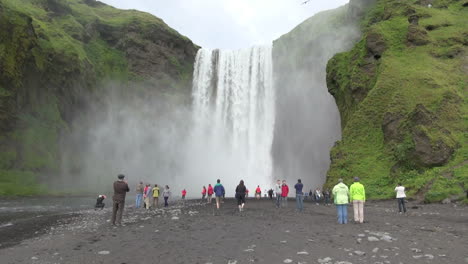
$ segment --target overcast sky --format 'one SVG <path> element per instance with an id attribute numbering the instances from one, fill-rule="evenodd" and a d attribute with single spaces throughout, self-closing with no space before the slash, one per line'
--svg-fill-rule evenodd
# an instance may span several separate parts
<path id="1" fill-rule="evenodd" d="M 248 47 L 257 44 L 269 43 L 291 30 L 300 23 L 319 11 L 331 9 L 346 4 L 349 0 L 311 0 L 306 4 L 302 4 L 303 0 L 99 0 L 113 6 L 124 9 L 135 9 L 148 12 L 163 19 L 168 25 L 189 38 L 195 43 L 206 48 L 212 48 L 235 49 Z"/>

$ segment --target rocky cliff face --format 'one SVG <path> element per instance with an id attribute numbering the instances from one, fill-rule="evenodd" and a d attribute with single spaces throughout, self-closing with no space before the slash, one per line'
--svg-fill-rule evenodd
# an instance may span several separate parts
<path id="1" fill-rule="evenodd" d="M 466 18 L 468 14 L 467 4 L 462 1 L 410 1 L 380 0 L 366 12 L 362 22 L 363 38 L 348 52 L 338 54 L 329 61 L 327 68 L 327 83 L 330 92 L 335 98 L 341 114 L 343 131 L 342 138 L 331 152 L 332 163 L 328 175 L 328 187 L 341 177 L 350 180 L 355 176 L 361 176 L 371 198 L 393 198 L 393 185 L 401 181 L 413 197 L 430 202 L 463 197 L 468 184 L 468 148 L 466 136 L 468 107 L 466 102 L 467 86 L 467 37 Z"/>
<path id="2" fill-rule="evenodd" d="M 15 194 L 27 194 L 41 192 L 42 188 L 37 185 L 37 176 L 58 174 L 60 159 L 58 155 L 59 140 L 69 132 L 70 124 L 83 113 L 90 101 L 99 101 L 100 86 L 107 81 L 111 81 L 130 90 L 137 86 L 142 88 L 138 91 L 151 96 L 163 96 L 169 91 L 174 94 L 179 94 L 183 102 L 188 100 L 190 92 L 191 76 L 197 47 L 188 39 L 167 26 L 162 20 L 143 12 L 118 10 L 94 0 L 31 0 L 24 1 L 0 0 L 0 195 Z"/>
<path id="3" fill-rule="evenodd" d="M 329 151 L 335 141 L 340 139 L 340 118 L 334 101 L 327 91 L 325 76 L 325 70 L 327 62 L 334 54 L 350 49 L 359 38 L 360 33 L 357 19 L 350 15 L 350 10 L 348 4 L 335 10 L 322 12 L 306 20 L 290 32 L 284 35 L 273 43 L 274 80 L 276 92 L 276 115 L 272 153 L 274 161 L 274 178 L 286 179 L 291 183 L 302 177 L 308 186 L 315 187 L 323 184 L 329 165 Z"/>

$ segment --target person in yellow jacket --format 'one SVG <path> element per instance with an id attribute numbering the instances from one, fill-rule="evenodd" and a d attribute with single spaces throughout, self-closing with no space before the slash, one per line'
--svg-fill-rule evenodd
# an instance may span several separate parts
<path id="1" fill-rule="evenodd" d="M 354 213 L 354 221 L 357 223 L 361 223 L 361 225 L 364 221 L 364 204 L 366 199 L 365 196 L 365 190 L 364 186 L 360 183 L 360 179 L 357 177 L 354 178 L 354 182 L 350 187 L 350 199 L 353 205 Z"/>
<path id="2" fill-rule="evenodd" d="M 334 202 L 336 206 L 337 210 L 338 222 L 340 224 L 347 224 L 347 210 L 349 199 L 349 190 L 347 186 L 343 183 L 343 179 L 340 178 L 338 184 L 333 187 L 332 193 L 334 197 Z"/>
<path id="3" fill-rule="evenodd" d="M 155 208 L 159 208 L 158 197 L 159 199 L 159 192 L 160 190 L 157 184 L 156 183 L 153 189 L 152 188 L 153 198 L 153 207 Z"/>

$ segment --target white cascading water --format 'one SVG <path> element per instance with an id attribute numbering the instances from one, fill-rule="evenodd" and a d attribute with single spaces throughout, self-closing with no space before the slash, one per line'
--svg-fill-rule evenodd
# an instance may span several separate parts
<path id="1" fill-rule="evenodd" d="M 272 187 L 272 158 L 271 153 L 275 116 L 275 95 L 272 80 L 272 46 L 263 46 L 233 51 L 211 50 L 203 49 L 199 50 L 196 59 L 193 82 L 193 108 L 194 126 L 190 140 L 191 156 L 186 158 L 188 173 L 203 180 L 209 179 L 212 184 L 218 177 L 227 188 L 226 195 L 233 196 L 235 187 L 242 178 L 249 189 L 253 191 L 259 184 L 262 190 Z"/>

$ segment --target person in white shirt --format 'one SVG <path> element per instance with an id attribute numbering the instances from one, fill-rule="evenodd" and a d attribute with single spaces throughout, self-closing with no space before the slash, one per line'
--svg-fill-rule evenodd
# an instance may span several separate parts
<path id="1" fill-rule="evenodd" d="M 277 182 L 275 186 L 276 200 L 276 208 L 280 208 L 280 203 L 282 190 L 281 181 L 279 180 L 277 180 Z"/>
<path id="2" fill-rule="evenodd" d="M 403 212 L 406 213 L 405 198 L 406 196 L 405 191 L 405 187 L 400 184 L 402 183 L 398 183 L 398 185 L 395 189 L 397 201 L 398 201 L 399 213 L 401 214 L 403 208 Z"/>

